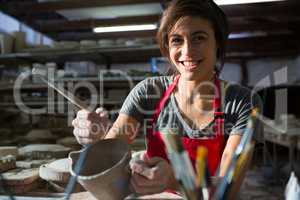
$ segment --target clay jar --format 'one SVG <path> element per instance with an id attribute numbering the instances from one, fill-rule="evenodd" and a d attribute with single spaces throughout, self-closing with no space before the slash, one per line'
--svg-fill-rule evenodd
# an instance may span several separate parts
<path id="1" fill-rule="evenodd" d="M 100 200 L 118 200 L 123 199 L 130 194 L 129 187 L 130 173 L 128 169 L 129 162 L 131 158 L 130 148 L 126 141 L 119 139 L 106 139 L 100 141 L 93 145 L 80 151 L 70 153 L 69 156 L 72 162 L 71 165 L 71 173 L 74 177 L 76 163 L 79 159 L 80 153 L 86 151 L 86 158 L 84 163 L 78 175 L 78 182 L 88 191 L 95 197 Z"/>

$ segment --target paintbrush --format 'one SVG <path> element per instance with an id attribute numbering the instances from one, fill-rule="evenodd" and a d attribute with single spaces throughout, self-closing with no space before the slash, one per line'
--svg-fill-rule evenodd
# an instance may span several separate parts
<path id="1" fill-rule="evenodd" d="M 209 198 L 209 191 L 208 187 L 209 187 L 207 178 L 208 180 L 209 178 L 207 164 L 207 158 L 208 152 L 207 148 L 200 146 L 197 149 L 196 160 L 195 164 L 197 175 L 197 179 L 196 179 L 198 190 L 198 199 L 208 200 Z"/>
<path id="2" fill-rule="evenodd" d="M 187 152 L 184 148 L 180 137 L 176 134 L 170 130 L 165 129 L 161 131 L 162 133 L 162 137 L 166 146 L 167 154 L 168 152 L 168 157 L 173 167 L 176 179 L 179 181 L 182 190 L 187 199 L 192 200 L 196 200 L 197 198 L 197 191 L 195 175 L 194 169 L 191 162 Z"/>
<path id="3" fill-rule="evenodd" d="M 258 113 L 258 108 L 254 108 L 252 111 L 248 120 L 246 128 L 244 132 L 241 140 L 237 148 L 236 149 L 231 161 L 230 165 L 217 190 L 214 196 L 214 199 L 219 200 L 224 200 L 228 199 L 230 191 L 231 191 L 235 176 L 235 174 L 240 174 L 240 170 L 242 165 L 245 161 L 246 156 L 251 146 L 251 142 Z"/>

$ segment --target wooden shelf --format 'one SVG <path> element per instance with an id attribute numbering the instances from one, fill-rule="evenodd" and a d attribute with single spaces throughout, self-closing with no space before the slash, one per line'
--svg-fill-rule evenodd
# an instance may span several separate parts
<path id="1" fill-rule="evenodd" d="M 133 87 L 135 85 L 138 84 L 137 83 L 145 79 L 147 77 L 131 77 L 131 80 L 126 80 L 120 77 L 115 77 L 113 78 L 104 78 L 104 83 L 103 85 L 104 89 L 112 89 L 110 88 L 116 89 L 120 89 L 129 88 L 131 83 Z M 90 78 L 83 78 L 80 77 L 76 78 L 66 78 L 55 81 L 55 83 L 80 82 L 88 82 L 93 84 L 97 87 L 101 87 L 101 80 L 98 78 L 88 77 Z M 48 86 L 44 83 L 31 83 L 27 82 L 23 84 L 22 84 L 21 88 L 17 88 L 15 89 L 20 89 L 23 91 L 28 90 L 26 91 L 31 91 L 35 90 L 39 91 L 48 89 Z M 14 88 L 14 84 L 10 84 L 0 83 L 0 91 L 12 91 Z"/>
<path id="2" fill-rule="evenodd" d="M 36 101 L 32 102 L 34 101 L 28 102 L 25 101 L 21 103 L 24 104 L 28 106 L 47 106 L 48 104 L 48 102 L 46 101 Z M 104 100 L 103 104 L 109 106 L 111 106 L 122 105 L 123 101 L 108 101 Z M 19 104 L 15 102 L 0 102 L 0 107 L 12 106 L 16 106 Z M 54 102 L 55 105 L 68 105 L 68 103 L 66 102 Z"/>
<path id="3" fill-rule="evenodd" d="M 136 45 L 130 47 L 126 46 L 122 47 L 118 46 L 118 47 L 103 48 L 99 47 L 81 48 L 73 49 L 75 48 L 67 48 L 43 49 L 39 51 L 37 49 L 30 52 L 19 53 L 5 54 L 0 55 L 0 64 L 24 63 L 28 63 L 39 62 L 37 63 L 55 62 L 60 63 L 68 61 L 93 61 L 96 63 L 100 63 L 104 64 L 111 63 L 122 63 L 145 62 L 149 62 L 151 57 L 156 57 L 161 56 L 159 50 L 158 45 Z"/>

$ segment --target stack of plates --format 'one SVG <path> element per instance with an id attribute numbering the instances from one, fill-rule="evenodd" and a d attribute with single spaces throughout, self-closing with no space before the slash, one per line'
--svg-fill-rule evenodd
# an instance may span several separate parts
<path id="1" fill-rule="evenodd" d="M 29 160 L 17 161 L 16 163 L 16 167 L 19 168 L 29 169 L 34 168 L 39 168 L 41 165 L 54 161 L 54 159 L 37 160 L 33 160 L 27 159 Z"/>
<path id="2" fill-rule="evenodd" d="M 38 185 L 39 176 L 38 169 L 15 169 L 6 172 L 2 174 L 4 185 L 4 189 L 8 190 L 11 192 L 16 194 L 25 193 L 36 188 Z"/>
<path id="3" fill-rule="evenodd" d="M 60 192 L 64 192 L 66 187 L 67 187 L 68 182 L 71 175 L 69 171 L 71 165 L 70 161 L 71 162 L 68 158 L 63 158 L 65 159 L 61 159 L 51 162 L 51 163 L 40 166 L 39 171 L 39 176 L 43 179 L 47 181 L 56 191 Z M 75 187 L 76 192 L 81 191 L 82 191 L 82 189 L 79 184 Z"/>
<path id="4" fill-rule="evenodd" d="M 0 173 L 4 172 L 8 170 L 16 168 L 16 159 L 18 156 L 18 148 L 15 146 L 4 146 L 0 147 Z"/>
<path id="5" fill-rule="evenodd" d="M 18 156 L 18 148 L 15 146 L 1 146 L 0 149 L 0 157 L 4 157 L 10 155 L 16 157 Z"/>
<path id="6" fill-rule="evenodd" d="M 0 157 L 0 173 L 4 172 L 8 170 L 16 168 L 16 157 L 15 157 L 11 155 L 7 155 L 9 156 Z"/>
<path id="7" fill-rule="evenodd" d="M 61 158 L 65 158 L 71 150 L 70 148 L 62 146 L 63 145 L 49 144 L 31 144 L 33 145 L 28 145 L 19 149 L 19 154 L 24 157 L 34 159 L 42 159 Z"/>

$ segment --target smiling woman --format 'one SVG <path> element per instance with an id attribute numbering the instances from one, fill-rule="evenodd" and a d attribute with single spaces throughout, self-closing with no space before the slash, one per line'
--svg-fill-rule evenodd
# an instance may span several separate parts
<path id="1" fill-rule="evenodd" d="M 106 138 L 123 138 L 130 142 L 135 139 L 139 129 L 143 124 L 147 142 L 147 151 L 138 161 L 131 164 L 131 177 L 130 186 L 133 192 L 141 194 L 159 193 L 167 189 L 177 190 L 178 186 L 171 166 L 165 151 L 165 146 L 162 135 L 162 131 L 167 129 L 179 136 L 188 155 L 193 165 L 195 164 L 197 148 L 201 146 L 207 149 L 208 168 L 211 175 L 223 177 L 231 161 L 232 156 L 244 133 L 249 116 L 253 107 L 260 107 L 260 102 L 258 96 L 247 89 L 235 84 L 231 84 L 222 80 L 218 76 L 224 63 L 226 43 L 228 35 L 228 27 L 226 17 L 220 8 L 211 0 L 173 0 L 164 12 L 157 35 L 157 40 L 160 46 L 161 53 L 166 56 L 177 72 L 169 76 L 152 77 L 141 82 L 130 92 L 121 109 L 118 117 L 107 134 Z M 103 127 L 109 124 L 103 112 L 92 113 L 83 110 L 78 113 L 76 118 L 73 122 L 75 136 L 81 144 L 93 143 L 100 139 L 102 135 L 106 134 L 104 131 L 93 132 L 91 128 L 93 124 Z M 259 139 L 257 133 L 254 139 Z"/>

